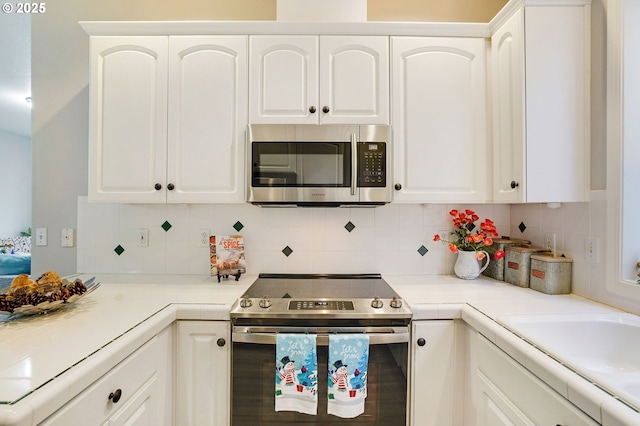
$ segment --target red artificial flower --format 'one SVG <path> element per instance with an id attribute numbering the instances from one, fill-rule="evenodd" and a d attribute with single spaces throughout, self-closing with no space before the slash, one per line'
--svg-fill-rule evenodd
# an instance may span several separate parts
<path id="1" fill-rule="evenodd" d="M 480 260 L 484 258 L 485 257 L 485 253 L 481 251 L 476 251 L 475 256 L 476 259 Z"/>
<path id="2" fill-rule="evenodd" d="M 479 216 L 471 209 L 466 209 L 462 211 L 455 209 L 449 211 L 455 229 L 450 234 L 456 236 L 455 240 L 449 241 L 444 239 L 438 234 L 434 235 L 433 239 L 434 243 L 440 241 L 448 243 L 449 250 L 453 253 L 460 251 L 475 251 L 484 250 L 489 252 L 493 252 L 493 239 L 499 235 L 493 220 L 486 218 L 476 227 L 475 222 L 479 220 Z M 504 251 L 496 251 L 496 258 L 500 259 L 504 257 Z M 484 254 L 479 254 L 478 259 L 484 258 Z"/>

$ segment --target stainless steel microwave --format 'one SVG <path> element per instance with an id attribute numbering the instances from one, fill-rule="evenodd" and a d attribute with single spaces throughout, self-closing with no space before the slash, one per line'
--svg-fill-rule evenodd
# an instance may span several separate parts
<path id="1" fill-rule="evenodd" d="M 377 206 L 391 202 L 391 131 L 389 126 L 375 125 L 292 125 L 262 124 L 249 126 L 247 134 L 247 202 L 258 205 L 281 206 Z"/>

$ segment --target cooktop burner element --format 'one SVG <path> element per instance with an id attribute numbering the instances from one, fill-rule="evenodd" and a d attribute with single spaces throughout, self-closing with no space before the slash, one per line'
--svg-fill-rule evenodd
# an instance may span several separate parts
<path id="1" fill-rule="evenodd" d="M 284 319 L 363 320 L 399 320 L 408 321 L 411 317 L 411 312 L 399 296 L 379 274 L 260 274 L 258 278 L 247 290 L 245 294 L 232 306 L 231 319 L 236 324 L 249 320 L 263 319 L 272 321 L 280 321 Z"/>

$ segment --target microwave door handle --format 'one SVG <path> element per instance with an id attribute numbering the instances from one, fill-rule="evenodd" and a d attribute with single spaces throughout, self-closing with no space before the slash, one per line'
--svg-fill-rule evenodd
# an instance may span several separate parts
<path id="1" fill-rule="evenodd" d="M 352 164 L 352 168 L 351 195 L 357 195 L 357 187 L 358 167 L 357 138 L 356 133 L 351 133 L 351 142 Z"/>

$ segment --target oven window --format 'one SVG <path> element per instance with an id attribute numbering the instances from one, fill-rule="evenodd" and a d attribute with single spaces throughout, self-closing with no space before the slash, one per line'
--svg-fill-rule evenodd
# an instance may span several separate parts
<path id="1" fill-rule="evenodd" d="M 257 187 L 351 187 L 351 144 L 347 142 L 252 142 L 252 186 Z"/>
<path id="2" fill-rule="evenodd" d="M 315 426 L 340 424 L 378 426 L 406 426 L 407 388 L 407 343 L 370 345 L 367 388 L 364 413 L 354 419 L 345 419 L 327 414 L 327 346 L 318 346 L 318 412 L 316 416 L 290 412 L 275 412 L 275 346 L 243 343 L 233 343 L 232 382 L 233 388 L 232 411 L 232 426 L 289 425 L 304 425 Z"/>

